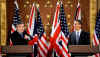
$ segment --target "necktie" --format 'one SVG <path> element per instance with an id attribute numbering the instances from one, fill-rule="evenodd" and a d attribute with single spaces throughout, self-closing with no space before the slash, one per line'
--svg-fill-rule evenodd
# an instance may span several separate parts
<path id="1" fill-rule="evenodd" d="M 79 40 L 79 36 L 80 38 L 79 33 L 80 32 L 77 32 L 76 39 L 76 44 L 78 44 Z"/>
<path id="2" fill-rule="evenodd" d="M 24 37 L 23 32 L 21 35 L 22 40 Z"/>

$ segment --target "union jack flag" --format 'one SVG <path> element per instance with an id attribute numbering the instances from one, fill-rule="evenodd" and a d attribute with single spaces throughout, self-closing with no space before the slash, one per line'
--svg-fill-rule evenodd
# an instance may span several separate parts
<path id="1" fill-rule="evenodd" d="M 37 55 L 37 41 L 38 39 L 37 32 L 36 28 L 37 30 L 36 17 L 36 8 L 34 2 L 32 7 L 30 16 L 28 25 L 27 32 L 32 38 L 30 38 L 30 41 L 28 43 L 29 45 L 33 45 L 33 50 L 34 48 L 33 53 L 35 53 L 31 55 L 34 57 L 38 56 Z"/>
<path id="2" fill-rule="evenodd" d="M 61 30 L 58 37 L 56 41 L 57 46 L 58 46 L 60 51 L 62 52 L 57 54 L 60 55 L 62 57 L 70 57 L 70 54 L 68 52 L 68 47 L 67 49 L 68 41 L 68 37 L 69 33 L 67 24 L 66 21 L 67 23 L 66 18 L 64 11 L 63 5 L 61 1 L 60 8 L 60 12 L 59 17 Z M 58 50 L 58 52 L 59 52 L 59 51 Z"/>
<path id="3" fill-rule="evenodd" d="M 61 3 L 57 2 L 57 6 L 54 19 L 52 30 L 51 37 L 53 44 L 54 42 L 53 47 L 56 52 L 57 52 L 58 56 L 65 57 L 70 57 L 70 53 L 69 55 L 67 46 L 68 42 L 68 37 L 69 33 L 66 21 L 66 19 L 63 6 L 62 3 L 61 1 Z M 54 24 L 55 24 L 55 25 L 54 26 Z"/>
<path id="4" fill-rule="evenodd" d="M 81 11 L 80 2 L 78 1 L 76 12 L 75 16 L 75 20 L 81 20 Z"/>
<path id="5" fill-rule="evenodd" d="M 30 19 L 29 17 L 29 22 L 27 30 L 27 33 L 31 36 L 33 36 L 35 33 L 34 34 L 36 22 L 35 18 L 36 20 L 36 12 L 35 14 L 36 10 L 34 2 L 31 10 Z"/>

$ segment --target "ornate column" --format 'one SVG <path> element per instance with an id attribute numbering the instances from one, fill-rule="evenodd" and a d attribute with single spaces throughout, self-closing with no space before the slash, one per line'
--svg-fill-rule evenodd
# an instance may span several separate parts
<path id="1" fill-rule="evenodd" d="M 97 0 L 98 12 L 100 9 L 100 0 Z"/>
<path id="2" fill-rule="evenodd" d="M 6 40 L 7 32 L 7 28 L 6 15 L 6 0 L 0 0 L 0 45 L 4 45 L 2 46 L 6 45 Z"/>
<path id="3" fill-rule="evenodd" d="M 90 0 L 90 30 L 91 36 L 90 34 L 91 38 L 91 44 L 92 46 L 93 34 L 95 26 L 96 17 L 97 11 L 97 0 Z"/>

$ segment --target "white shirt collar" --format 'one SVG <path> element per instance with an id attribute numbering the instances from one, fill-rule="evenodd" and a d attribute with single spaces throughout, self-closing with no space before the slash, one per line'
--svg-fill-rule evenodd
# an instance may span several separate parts
<path id="1" fill-rule="evenodd" d="M 80 35 L 82 30 L 80 29 L 79 31 L 75 31 L 76 33 L 77 36 L 77 32 L 79 32 L 79 36 Z"/>

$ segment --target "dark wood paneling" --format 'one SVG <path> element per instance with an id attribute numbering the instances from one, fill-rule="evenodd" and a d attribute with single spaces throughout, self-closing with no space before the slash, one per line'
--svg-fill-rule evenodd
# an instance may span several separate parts
<path id="1" fill-rule="evenodd" d="M 39 3 L 40 7 L 39 6 L 40 10 L 40 14 L 44 25 L 45 25 L 49 22 L 51 25 L 53 21 L 54 12 L 55 14 L 56 2 L 58 1 L 54 0 L 49 0 L 51 3 L 49 3 L 53 5 L 53 7 L 44 7 L 48 0 L 22 0 L 17 0 L 19 5 L 20 14 L 21 16 L 21 18 L 26 24 L 28 21 L 30 19 L 25 16 L 30 15 L 31 8 L 30 4 L 31 6 L 33 2 L 38 3 Z M 79 0 L 63 0 L 63 2 L 65 13 L 67 18 L 66 17 L 68 25 L 70 23 L 71 26 L 73 23 L 74 18 L 75 14 L 78 1 Z M 90 21 L 89 16 L 89 8 L 90 10 L 89 5 L 89 0 L 80 0 L 80 3 L 82 11 L 82 23 L 83 21 L 82 27 L 85 31 L 89 32 L 90 30 L 90 23 L 89 19 Z M 7 0 L 7 21 L 8 27 L 7 25 L 8 28 L 8 32 L 11 28 L 12 20 L 13 20 L 14 8 L 14 2 L 13 4 L 14 0 Z M 48 14 L 51 16 L 48 20 L 47 15 Z M 72 17 L 68 18 L 67 16 L 69 15 Z M 27 1 L 28 1 L 30 2 L 28 3 Z M 67 2 L 71 1 L 70 2 L 70 3 Z M 71 6 L 72 4 L 72 8 Z M 50 18 L 50 22 L 49 20 Z"/>

